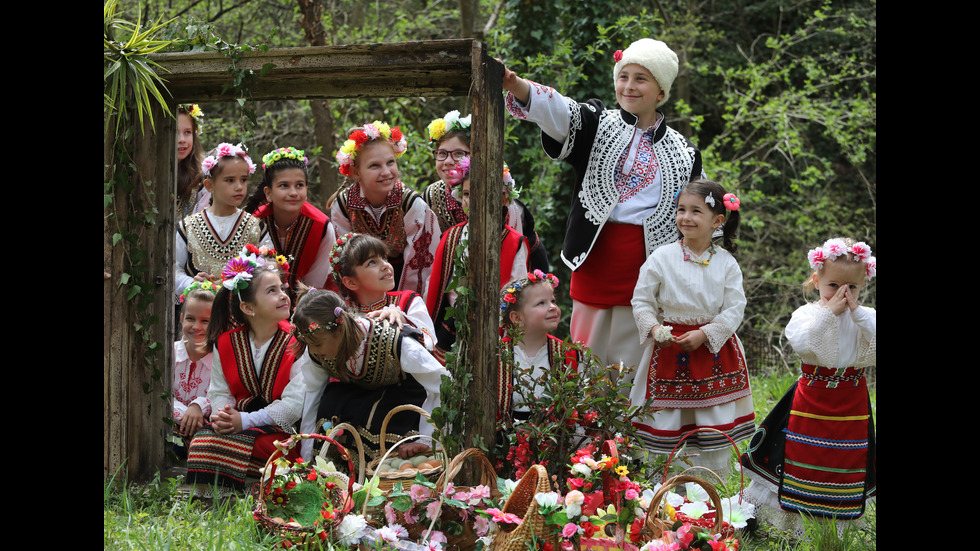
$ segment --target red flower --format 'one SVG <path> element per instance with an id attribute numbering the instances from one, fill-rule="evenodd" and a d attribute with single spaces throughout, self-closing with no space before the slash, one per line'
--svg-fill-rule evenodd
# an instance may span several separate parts
<path id="1" fill-rule="evenodd" d="M 395 127 L 391 128 L 391 133 L 392 141 L 399 142 L 402 138 L 402 134 L 398 126 Z"/>
<path id="2" fill-rule="evenodd" d="M 622 50 L 618 50 L 614 53 L 613 58 L 614 56 L 614 60 L 617 64 L 622 59 L 623 55 L 623 51 Z"/>
<path id="3" fill-rule="evenodd" d="M 644 521 L 638 518 L 633 521 L 633 522 L 630 528 L 630 541 L 635 544 L 639 542 L 641 538 Z"/>
<path id="4" fill-rule="evenodd" d="M 328 539 L 329 536 L 327 532 L 325 531 L 320 531 L 317 535 L 321 540 L 325 540 Z"/>
<path id="5" fill-rule="evenodd" d="M 335 512 L 332 510 L 321 510 L 321 514 L 324 519 L 327 520 L 333 520 L 337 517 L 336 516 Z"/>
<path id="6" fill-rule="evenodd" d="M 590 538 L 600 529 L 590 522 L 586 521 L 581 523 L 581 527 L 584 529 L 584 533 L 585 537 Z"/>
<path id="7" fill-rule="evenodd" d="M 363 130 L 359 129 L 351 133 L 349 137 L 351 139 L 355 142 L 358 148 L 368 141 L 369 139 L 366 133 Z"/>
<path id="8" fill-rule="evenodd" d="M 317 474 L 315 470 L 310 472 L 307 476 L 307 480 L 311 481 L 315 481 L 317 478 Z"/>
<path id="9" fill-rule="evenodd" d="M 289 490 L 295 488 L 298 484 L 294 481 L 290 481 L 284 485 L 284 489 Z"/>

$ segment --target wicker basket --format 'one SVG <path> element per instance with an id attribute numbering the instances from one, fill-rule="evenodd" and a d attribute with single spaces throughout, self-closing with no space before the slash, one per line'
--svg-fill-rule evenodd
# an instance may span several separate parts
<path id="1" fill-rule="evenodd" d="M 331 428 L 327 433 L 327 437 L 332 439 L 324 442 L 318 455 L 327 460 L 327 453 L 329 449 L 329 445 L 333 438 L 337 438 L 342 431 L 346 430 L 352 437 L 357 449 L 358 455 L 358 470 L 356 482 L 363 486 L 365 478 L 365 456 L 363 444 L 357 430 L 352 426 L 346 423 L 339 423 Z M 354 473 L 353 470 L 349 473 L 353 477 Z"/>
<path id="2" fill-rule="evenodd" d="M 552 488 L 546 469 L 540 465 L 533 465 L 521 479 L 504 506 L 503 512 L 510 513 L 522 518 L 522 522 L 513 529 L 508 529 L 502 525 L 494 538 L 490 551 L 524 551 L 535 536 L 557 548 L 557 536 L 545 536 L 545 523 L 534 498 L 535 494 L 551 492 Z"/>
<path id="3" fill-rule="evenodd" d="M 385 491 L 392 489 L 396 483 L 414 479 L 420 473 L 431 480 L 435 479 L 443 471 L 446 464 L 445 455 L 442 461 L 442 466 L 432 469 L 412 470 L 404 472 L 388 472 L 378 473 L 376 469 L 387 457 L 391 451 L 404 442 L 410 441 L 414 438 L 425 438 L 425 435 L 418 435 L 404 439 L 390 449 L 386 451 L 385 446 L 387 434 L 387 425 L 390 419 L 397 413 L 403 411 L 415 411 L 428 420 L 430 418 L 428 412 L 417 406 L 407 404 L 391 409 L 382 421 L 379 444 L 380 448 L 379 456 L 370 462 L 367 466 L 367 474 L 379 479 L 379 488 Z M 432 452 L 436 452 L 435 445 Z"/>
<path id="4" fill-rule="evenodd" d="M 311 543 L 318 540 L 316 534 L 317 530 L 327 527 L 289 525 L 269 517 L 266 502 L 266 492 L 270 491 L 276 468 L 275 460 L 286 455 L 300 440 L 310 438 L 317 439 L 334 444 L 340 451 L 341 457 L 347 460 L 350 472 L 354 471 L 353 462 L 347 450 L 333 439 L 324 435 L 312 434 L 294 434 L 287 439 L 283 447 L 278 446 L 268 459 L 264 471 L 268 476 L 260 484 L 253 515 L 256 521 L 265 529 L 277 537 L 291 540 L 295 544 L 304 543 Z M 335 510 L 339 511 L 332 523 L 339 524 L 345 515 L 352 507 L 353 478 L 344 476 L 347 480 L 346 493 L 335 496 L 331 496 Z M 307 467 L 298 471 L 309 473 L 311 468 Z"/>
<path id="5" fill-rule="evenodd" d="M 491 499 L 498 501 L 502 495 L 497 488 L 497 478 L 495 470 L 484 452 L 477 448 L 470 448 L 463 451 L 452 459 L 446 469 L 440 476 L 436 483 L 436 492 L 443 493 L 445 488 L 459 472 L 466 460 L 472 458 L 480 467 L 480 477 L 479 484 L 490 488 Z M 473 528 L 474 517 L 471 517 L 467 522 L 463 523 L 463 532 L 458 537 L 446 533 L 447 541 L 446 548 L 467 551 L 474 549 L 478 538 Z M 457 520 L 452 512 L 443 510 L 442 520 Z M 473 488 L 464 486 L 456 486 L 457 491 L 468 492 Z"/>
<path id="6" fill-rule="evenodd" d="M 693 469 L 690 469 L 679 475 L 668 479 L 667 476 L 671 462 L 675 454 L 685 440 L 690 436 L 699 432 L 715 432 L 725 436 L 733 446 L 737 448 L 736 443 L 726 433 L 712 428 L 704 427 L 696 429 L 684 434 L 675 446 L 668 458 L 664 468 L 663 477 L 665 481 L 661 487 L 651 500 L 650 507 L 644 527 L 645 541 L 660 538 L 666 530 L 670 530 L 674 522 L 667 519 L 660 518 L 660 510 L 664 499 L 669 490 L 689 482 L 698 484 L 707 492 L 715 510 L 715 521 L 712 526 L 710 523 L 693 523 L 693 530 L 697 532 L 709 529 L 709 524 L 713 534 L 724 533 L 731 536 L 731 530 L 725 531 L 720 497 L 712 484 L 700 478 L 687 473 Z M 741 478 L 739 495 L 740 499 L 744 488 L 744 474 Z M 703 467 L 695 467 L 694 469 L 704 469 L 714 475 L 719 481 L 723 482 L 717 474 Z"/>

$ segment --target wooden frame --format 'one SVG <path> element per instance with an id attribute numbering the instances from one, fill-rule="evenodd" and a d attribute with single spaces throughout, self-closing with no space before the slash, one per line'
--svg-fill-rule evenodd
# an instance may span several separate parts
<path id="1" fill-rule="evenodd" d="M 236 65 L 258 73 L 270 63 L 273 68 L 248 88 L 254 100 L 281 99 L 422 96 L 470 96 L 472 120 L 472 180 L 469 242 L 470 284 L 475 293 L 469 319 L 472 335 L 468 359 L 476 379 L 467 405 L 467 418 L 483 420 L 467 437 L 467 442 L 494 440 L 496 387 L 499 269 L 499 208 L 502 171 L 485 167 L 503 167 L 503 130 L 502 65 L 488 56 L 484 43 L 466 39 L 347 46 L 290 48 L 245 55 Z M 104 219 L 104 266 L 111 277 L 104 286 L 104 475 L 111 475 L 125 464 L 132 478 L 146 478 L 163 465 L 165 438 L 172 429 L 163 421 L 171 415 L 159 394 L 169 390 L 173 360 L 170 328 L 174 327 L 173 274 L 175 151 L 175 121 L 155 106 L 156 130 L 139 138 L 135 161 L 140 173 L 136 193 L 143 193 L 160 211 L 156 223 L 147 228 L 141 248 L 149 253 L 144 262 L 155 278 L 154 309 L 161 321 L 150 329 L 153 341 L 161 343 L 159 388 L 143 389 L 155 376 L 143 358 L 134 326 L 135 311 L 118 290 L 117 278 L 128 266 L 120 247 L 112 247 L 112 221 Z M 237 98 L 221 90 L 229 79 L 229 58 L 215 52 L 158 54 L 153 58 L 163 67 L 174 110 L 178 103 L 231 101 Z M 116 214 L 127 213 L 127 197 L 118 190 L 113 200 Z M 109 165 L 111 139 L 107 135 L 104 155 Z"/>

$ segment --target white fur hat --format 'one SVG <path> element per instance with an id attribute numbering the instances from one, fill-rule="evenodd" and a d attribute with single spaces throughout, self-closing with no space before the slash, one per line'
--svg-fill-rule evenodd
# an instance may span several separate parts
<path id="1" fill-rule="evenodd" d="M 669 97 L 672 84 L 678 73 L 678 56 L 664 42 L 648 38 L 644 38 L 634 42 L 624 51 L 617 51 L 614 55 L 616 62 L 613 73 L 614 81 L 623 67 L 628 64 L 638 64 L 650 71 L 664 93 L 664 99 L 658 102 L 658 107 L 666 102 Z"/>

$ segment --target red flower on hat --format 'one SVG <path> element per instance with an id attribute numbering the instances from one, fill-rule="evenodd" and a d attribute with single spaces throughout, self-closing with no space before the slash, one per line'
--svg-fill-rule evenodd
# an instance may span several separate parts
<path id="1" fill-rule="evenodd" d="M 618 50 L 614 53 L 613 58 L 614 56 L 614 61 L 617 63 L 622 60 L 623 56 L 623 52 L 622 50 Z"/>

